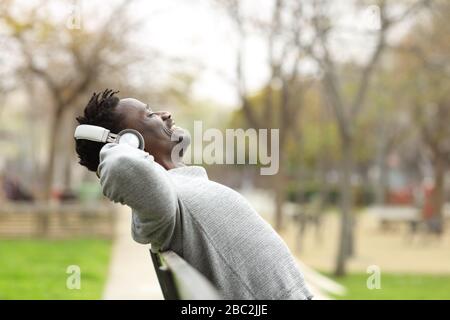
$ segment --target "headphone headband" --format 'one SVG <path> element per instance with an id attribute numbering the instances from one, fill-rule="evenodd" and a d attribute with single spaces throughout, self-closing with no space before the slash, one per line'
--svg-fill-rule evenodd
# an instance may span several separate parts
<path id="1" fill-rule="evenodd" d="M 111 142 L 120 143 L 124 143 L 129 144 L 135 147 L 143 150 L 145 146 L 145 142 L 143 137 L 138 131 L 131 129 L 126 129 L 122 131 L 117 134 L 111 133 L 110 130 L 106 129 L 102 127 L 90 125 L 79 125 L 76 129 L 74 135 L 74 139 L 81 139 L 104 143 Z M 124 138 L 121 140 L 122 136 Z"/>

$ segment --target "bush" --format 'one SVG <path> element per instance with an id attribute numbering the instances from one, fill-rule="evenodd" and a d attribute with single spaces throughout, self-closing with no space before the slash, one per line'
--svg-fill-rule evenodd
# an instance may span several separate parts
<path id="1" fill-rule="evenodd" d="M 321 185 L 316 182 L 307 182 L 303 184 L 296 182 L 291 182 L 288 186 L 287 193 L 287 197 L 288 201 L 294 202 L 305 203 L 309 202 L 316 196 L 320 195 L 321 191 Z M 353 188 L 354 204 L 358 206 L 365 206 L 369 205 L 373 203 L 375 198 L 373 189 L 369 186 L 358 186 Z M 340 198 L 340 190 L 338 185 L 328 186 L 327 194 L 325 197 L 325 205 L 338 205 Z"/>

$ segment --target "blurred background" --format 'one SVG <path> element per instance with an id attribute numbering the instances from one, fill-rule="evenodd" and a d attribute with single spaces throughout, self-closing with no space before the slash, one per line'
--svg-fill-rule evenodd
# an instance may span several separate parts
<path id="1" fill-rule="evenodd" d="M 450 299 L 450 173 L 450 58 L 450 3 L 445 0 L 284 0 L 100 1 L 2 0 L 0 6 L 0 299 L 42 299 L 161 298 L 146 247 L 132 243 L 128 209 L 111 204 L 102 195 L 96 175 L 77 164 L 73 136 L 76 120 L 93 92 L 109 88 L 120 90 L 119 97 L 134 97 L 149 104 L 156 110 L 170 110 L 178 125 L 192 131 L 195 119 L 203 121 L 203 128 L 280 128 L 280 171 L 274 176 L 261 176 L 258 165 L 206 165 L 210 178 L 240 191 L 284 238 L 318 297 L 332 299 Z M 81 267 L 81 289 L 71 291 L 66 285 L 69 264 Z M 135 275 L 146 273 L 145 281 Z"/>

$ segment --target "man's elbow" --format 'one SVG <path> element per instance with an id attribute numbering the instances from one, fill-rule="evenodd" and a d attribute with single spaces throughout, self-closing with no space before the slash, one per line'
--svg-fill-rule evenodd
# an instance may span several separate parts
<path id="1" fill-rule="evenodd" d="M 129 184 L 134 179 L 131 177 L 132 173 L 132 166 L 133 168 L 132 160 L 126 155 L 118 155 L 113 157 L 105 159 L 101 162 L 99 167 L 100 183 L 102 190 L 103 194 L 112 201 L 117 202 L 123 203 L 121 188 Z"/>

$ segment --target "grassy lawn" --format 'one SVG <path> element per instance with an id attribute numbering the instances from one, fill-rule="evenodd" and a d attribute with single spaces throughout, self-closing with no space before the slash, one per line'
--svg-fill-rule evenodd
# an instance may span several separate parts
<path id="1" fill-rule="evenodd" d="M 9 299 L 100 299 L 106 279 L 111 248 L 111 242 L 106 240 L 92 239 L 78 239 L 74 240 L 0 240 L 0 300 Z M 71 275 L 66 273 L 67 267 L 71 265 L 79 265 L 81 272 L 81 289 L 66 289 L 66 280 Z"/>
<path id="2" fill-rule="evenodd" d="M 354 273 L 342 278 L 335 278 L 329 275 L 333 279 L 347 288 L 347 296 L 335 296 L 336 299 L 401 299 L 450 299 L 450 275 L 412 274 L 381 273 L 381 289 L 375 289 L 369 290 L 366 285 L 366 281 L 370 275 L 363 273 Z"/>

